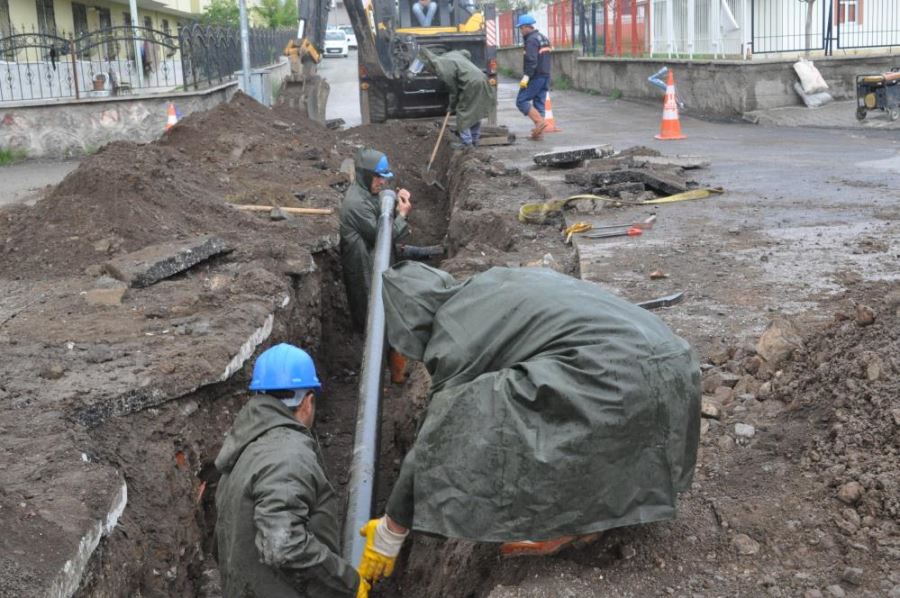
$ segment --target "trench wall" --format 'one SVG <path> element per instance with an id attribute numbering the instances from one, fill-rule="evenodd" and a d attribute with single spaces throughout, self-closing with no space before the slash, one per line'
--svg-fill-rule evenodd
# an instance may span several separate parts
<path id="1" fill-rule="evenodd" d="M 792 66 L 797 60 L 710 61 L 692 60 L 592 57 L 581 57 L 578 50 L 554 50 L 553 55 L 553 78 L 564 76 L 576 89 L 609 95 L 615 92 L 628 99 L 662 103 L 662 91 L 647 82 L 647 78 L 666 65 L 674 72 L 678 89 L 686 104 L 686 112 L 721 118 L 738 118 L 745 112 L 803 104 L 792 87 L 797 78 Z M 881 73 L 900 65 L 900 56 L 859 55 L 817 58 L 814 62 L 828 84 L 835 99 L 851 99 L 855 97 L 855 78 L 858 74 Z M 522 74 L 522 48 L 504 48 L 498 51 L 498 67 Z"/>
<path id="2" fill-rule="evenodd" d="M 78 596 L 193 596 L 208 598 L 221 596 L 217 563 L 212 555 L 215 518 L 214 497 L 218 475 L 213 464 L 225 435 L 248 398 L 247 388 L 253 359 L 246 359 L 243 367 L 227 380 L 202 387 L 186 395 L 124 417 L 108 419 L 90 431 L 97 458 L 115 467 L 127 482 L 128 501 L 120 520 L 91 554 L 84 568 L 67 571 L 79 587 Z M 316 267 L 304 275 L 292 276 L 287 309 L 273 308 L 271 331 L 261 342 L 263 347 L 285 341 L 300 345 L 311 352 L 320 366 L 320 375 L 327 375 L 328 348 L 323 342 L 331 308 L 328 289 L 338 275 L 337 256 L 332 245 L 315 255 Z"/>

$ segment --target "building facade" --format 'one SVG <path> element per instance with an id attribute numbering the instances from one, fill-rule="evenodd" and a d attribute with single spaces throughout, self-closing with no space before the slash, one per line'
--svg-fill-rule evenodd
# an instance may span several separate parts
<path id="1" fill-rule="evenodd" d="M 131 13 L 128 0 L 0 0 L 0 37 L 8 36 L 14 32 L 37 32 L 54 35 L 69 35 L 78 36 L 84 33 L 104 28 L 131 24 Z M 139 25 L 168 33 L 175 34 L 178 26 L 194 19 L 202 12 L 207 0 L 137 0 Z"/>

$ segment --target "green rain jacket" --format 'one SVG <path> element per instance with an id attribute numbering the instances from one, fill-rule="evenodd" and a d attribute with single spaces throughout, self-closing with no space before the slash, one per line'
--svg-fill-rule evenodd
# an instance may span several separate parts
<path id="1" fill-rule="evenodd" d="M 467 129 L 488 117 L 491 109 L 495 104 L 495 89 L 489 84 L 487 76 L 462 53 L 458 51 L 451 51 L 441 55 L 437 55 L 424 47 L 420 52 L 424 61 L 449 90 L 449 108 L 456 113 L 457 126 L 459 130 Z"/>
<path id="2" fill-rule="evenodd" d="M 338 497 L 326 477 L 317 443 L 309 430 L 295 419 L 291 410 L 273 396 L 259 396 L 251 399 L 238 415 L 215 462 L 217 468 L 222 474 L 216 495 L 218 517 L 216 525 L 217 554 L 224 596 L 228 598 L 334 598 L 355 596 L 360 579 L 354 568 L 339 556 Z"/>
<path id="3" fill-rule="evenodd" d="M 369 290 L 371 285 L 372 261 L 372 253 L 376 241 L 380 202 L 378 195 L 370 192 L 375 167 L 384 154 L 375 150 L 365 149 L 357 153 L 355 160 L 355 182 L 348 188 L 341 207 L 340 220 L 340 243 L 343 277 L 347 293 L 349 306 L 354 325 L 359 330 L 365 330 Z M 398 240 L 408 233 L 408 224 L 404 217 L 397 215 L 394 220 L 393 239 Z"/>
<path id="4" fill-rule="evenodd" d="M 384 303 L 389 344 L 405 355 L 423 362 L 433 379 L 427 410 L 412 450 L 407 455 L 387 506 L 387 513 L 401 524 L 426 532 L 478 541 L 540 540 L 674 518 L 677 492 L 690 487 L 698 447 L 700 415 L 700 370 L 694 351 L 657 317 L 590 284 L 549 270 L 494 268 L 460 283 L 446 273 L 418 263 L 404 261 L 384 273 Z"/>

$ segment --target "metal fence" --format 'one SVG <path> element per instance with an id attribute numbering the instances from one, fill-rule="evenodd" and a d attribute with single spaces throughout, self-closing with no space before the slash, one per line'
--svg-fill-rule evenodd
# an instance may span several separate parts
<path id="1" fill-rule="evenodd" d="M 900 47 L 900 0 L 560 0 L 530 12 L 535 16 L 538 29 L 546 33 L 555 47 L 580 47 L 584 55 L 625 56 L 660 56 L 684 58 L 750 58 L 754 54 L 793 54 L 805 52 L 832 53 L 834 49 L 849 50 Z M 502 46 L 522 44 L 514 22 L 522 10 L 502 12 L 497 22 Z"/>
<path id="2" fill-rule="evenodd" d="M 598 2 L 586 3 L 580 0 L 576 8 L 576 28 L 577 42 L 585 55 L 626 56 L 638 57 L 648 53 L 649 7 L 647 0 L 602 0 Z"/>
<path id="3" fill-rule="evenodd" d="M 67 99 L 118 96 L 136 93 L 159 93 L 190 88 L 197 89 L 231 80 L 241 67 L 239 30 L 190 24 L 174 34 L 145 27 L 118 26 L 100 29 L 77 36 L 18 30 L 0 39 L 0 102 Z M 250 29 L 251 64 L 254 68 L 271 64 L 295 34 L 295 30 Z"/>
<path id="4" fill-rule="evenodd" d="M 823 51 L 827 55 L 832 54 L 835 48 L 846 50 L 900 47 L 900 2 L 893 0 L 810 0 L 803 2 L 778 2 L 774 0 L 752 0 L 752 53 L 759 54 Z"/>
<path id="5" fill-rule="evenodd" d="M 840 49 L 854 49 L 892 47 L 900 47 L 900 0 L 839 0 L 831 10 L 836 40 L 836 46 Z"/>
<path id="6" fill-rule="evenodd" d="M 833 8 L 833 3 L 820 1 L 806 2 L 799 2 L 795 0 L 788 2 L 760 0 L 752 2 L 752 48 L 754 54 L 765 54 L 789 52 L 801 52 L 825 49 L 828 27 L 828 17 Z"/>

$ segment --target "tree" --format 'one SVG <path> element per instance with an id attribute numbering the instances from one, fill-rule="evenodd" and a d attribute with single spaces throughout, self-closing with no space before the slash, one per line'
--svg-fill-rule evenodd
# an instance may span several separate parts
<path id="1" fill-rule="evenodd" d="M 204 24 L 217 26 L 238 28 L 240 26 L 239 19 L 239 8 L 236 0 L 211 0 L 210 4 L 204 9 L 201 20 Z"/>
<path id="2" fill-rule="evenodd" d="M 805 44 L 807 52 L 812 48 L 813 42 L 813 26 L 814 20 L 813 18 L 815 10 L 815 0 L 802 0 L 807 2 L 807 10 L 805 30 Z"/>
<path id="3" fill-rule="evenodd" d="M 258 17 L 262 25 L 273 29 L 281 27 L 295 27 L 298 22 L 298 18 L 297 5 L 295 0 L 260 0 L 259 5 L 252 8 L 252 12 Z"/>

